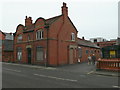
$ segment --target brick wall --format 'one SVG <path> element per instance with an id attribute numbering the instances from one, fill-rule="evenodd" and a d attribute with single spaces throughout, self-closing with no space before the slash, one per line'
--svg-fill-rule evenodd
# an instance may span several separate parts
<path id="1" fill-rule="evenodd" d="M 88 47 L 80 46 L 82 49 L 82 57 L 80 58 L 81 62 L 87 62 L 89 60 L 87 60 L 89 55 L 91 55 L 91 57 L 93 53 L 94 55 L 95 53 L 96 59 L 101 58 L 101 53 L 100 49 L 92 48 Z M 88 53 L 85 51 L 88 50 Z"/>

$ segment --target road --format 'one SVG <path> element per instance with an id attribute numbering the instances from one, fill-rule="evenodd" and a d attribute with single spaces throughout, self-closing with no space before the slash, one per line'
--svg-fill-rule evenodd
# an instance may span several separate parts
<path id="1" fill-rule="evenodd" d="M 107 76 L 97 75 L 90 74 L 86 73 L 80 73 L 83 71 L 75 72 L 71 70 L 70 72 L 70 68 L 68 69 L 64 69 L 63 66 L 61 70 L 61 67 L 57 68 L 47 68 L 43 67 L 37 68 L 40 66 L 32 67 L 28 65 L 28 67 L 19 65 L 7 64 L 3 63 L 2 66 L 2 87 L 5 88 L 117 88 L 118 86 L 118 77 Z"/>

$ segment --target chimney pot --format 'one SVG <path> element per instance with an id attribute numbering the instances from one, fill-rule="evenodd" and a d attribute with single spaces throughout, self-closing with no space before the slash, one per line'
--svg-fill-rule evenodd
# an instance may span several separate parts
<path id="1" fill-rule="evenodd" d="M 26 18 L 27 20 L 27 15 Z"/>
<path id="2" fill-rule="evenodd" d="M 86 40 L 84 39 L 86 38 L 82 37 L 83 40 Z"/>
<path id="3" fill-rule="evenodd" d="M 28 17 L 26 16 L 25 22 L 25 26 L 29 26 L 32 25 L 32 17 Z"/>

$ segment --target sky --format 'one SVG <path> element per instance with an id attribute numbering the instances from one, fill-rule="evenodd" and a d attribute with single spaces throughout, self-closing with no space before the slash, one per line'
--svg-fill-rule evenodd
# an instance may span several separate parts
<path id="1" fill-rule="evenodd" d="M 77 29 L 78 31 L 78 37 L 80 37 L 80 38 L 84 36 L 84 38 L 88 40 L 91 38 L 101 37 L 106 39 L 108 40 L 112 39 L 116 39 L 118 36 L 118 1 L 120 0 L 0 0 L 0 30 L 2 30 L 4 32 L 10 32 L 14 33 L 18 24 L 25 24 L 25 16 L 31 16 L 33 20 L 33 24 L 35 22 L 37 18 L 42 17 L 46 19 L 56 16 L 57 16 L 61 14 L 61 7 L 63 2 L 67 3 L 68 9 L 68 15 Z"/>

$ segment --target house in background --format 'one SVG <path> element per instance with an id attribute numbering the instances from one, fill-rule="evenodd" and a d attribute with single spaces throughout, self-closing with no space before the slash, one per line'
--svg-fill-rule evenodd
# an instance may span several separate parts
<path id="1" fill-rule="evenodd" d="M 107 46 L 111 46 L 116 44 L 116 40 L 111 40 L 113 41 L 110 41 L 98 42 L 95 43 L 96 45 L 102 48 Z"/>
<path id="2" fill-rule="evenodd" d="M 13 34 L 11 33 L 7 33 L 0 31 L 0 45 L 1 43 L 0 48 L 0 52 L 1 54 L 0 53 L 1 57 L 1 61 L 13 61 Z"/>
<path id="3" fill-rule="evenodd" d="M 77 34 L 78 32 L 76 28 L 70 19 L 68 15 L 68 8 L 66 4 L 67 3 L 63 3 L 62 10 L 61 8 L 62 14 L 58 16 L 57 16 L 47 19 L 41 18 L 41 17 L 37 19 L 33 24 L 32 19 L 32 18 L 26 16 L 25 21 L 25 25 L 19 24 L 16 29 L 16 31 L 14 34 L 14 62 L 20 63 L 39 64 L 47 65 L 52 66 L 56 66 L 60 65 L 77 63 L 78 58 L 77 49 Z"/>
<path id="4" fill-rule="evenodd" d="M 115 45 L 117 40 L 118 39 L 113 39 L 109 40 L 109 41 L 103 38 L 91 38 L 90 41 L 94 43 L 101 48 L 103 47 Z"/>
<path id="5" fill-rule="evenodd" d="M 5 33 L 3 33 L 0 29 L 0 40 L 4 40 L 5 38 Z"/>
<path id="6" fill-rule="evenodd" d="M 101 37 L 96 37 L 98 38 L 90 38 L 90 41 L 94 43 L 97 42 L 103 42 L 107 41 L 107 40 Z"/>
<path id="7" fill-rule="evenodd" d="M 120 58 L 120 38 L 119 38 L 109 41 L 109 45 L 108 43 L 107 45 L 108 42 L 106 42 L 106 45 L 103 47 L 101 47 L 102 52 L 103 54 L 103 58 Z"/>
<path id="8" fill-rule="evenodd" d="M 84 36 L 81 40 L 81 38 L 78 38 L 77 44 L 78 42 L 78 53 L 79 57 L 78 55 L 80 62 L 84 62 L 88 61 L 88 56 L 91 55 L 91 57 L 94 53 L 96 57 L 96 59 L 101 58 L 101 51 L 99 46 L 98 46 L 94 43 L 90 41 L 84 39 Z"/>
<path id="9" fill-rule="evenodd" d="M 120 38 L 117 38 L 114 42 L 114 44 L 110 45 L 108 43 L 108 46 L 105 46 L 101 48 L 102 54 L 102 59 L 98 60 L 97 67 L 98 70 L 105 69 L 106 70 L 110 70 L 120 72 Z"/>
<path id="10" fill-rule="evenodd" d="M 0 29 L 0 61 L 2 61 L 2 57 L 3 49 L 3 43 L 2 45 L 3 41 L 4 39 L 5 41 L 5 35 Z"/>

